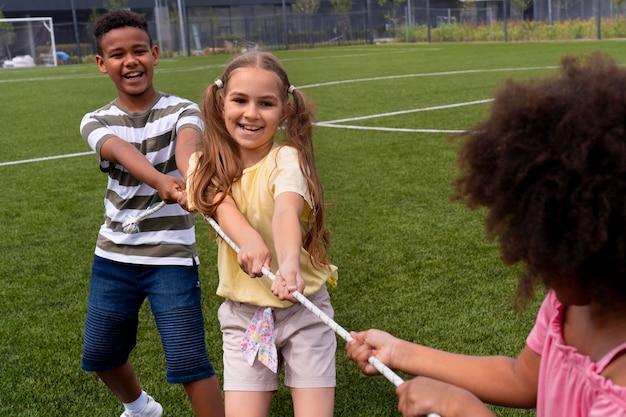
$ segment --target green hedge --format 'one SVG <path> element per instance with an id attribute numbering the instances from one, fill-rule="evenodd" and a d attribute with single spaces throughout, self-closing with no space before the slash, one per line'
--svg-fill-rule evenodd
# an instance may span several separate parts
<path id="1" fill-rule="evenodd" d="M 540 21 L 507 21 L 507 41 L 535 41 L 593 39 L 597 38 L 596 18 L 584 21 L 577 19 L 557 22 L 550 25 L 546 22 Z M 481 42 L 504 41 L 504 26 L 502 21 L 496 21 L 492 25 L 461 23 L 446 24 L 431 28 L 431 42 L 469 42 L 476 41 Z M 626 37 L 626 20 L 618 19 L 601 19 L 601 38 L 606 39 L 622 38 Z M 424 25 L 417 25 L 408 30 L 408 42 L 428 42 L 428 28 Z M 407 33 L 406 28 L 397 28 L 394 36 L 396 41 L 403 42 L 407 40 Z"/>

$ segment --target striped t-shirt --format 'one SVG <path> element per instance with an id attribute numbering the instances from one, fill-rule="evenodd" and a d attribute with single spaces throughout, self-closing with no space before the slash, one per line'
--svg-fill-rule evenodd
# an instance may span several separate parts
<path id="1" fill-rule="evenodd" d="M 105 220 L 100 229 L 95 250 L 95 255 L 111 260 L 125 263 L 151 265 L 192 265 L 194 261 L 199 263 L 195 241 L 194 219 L 192 214 L 184 210 L 177 204 L 170 204 L 139 222 L 140 233 L 125 234 L 121 227 L 128 216 L 138 216 L 161 201 L 156 190 L 136 179 L 121 164 L 113 164 L 101 158 L 100 169 L 108 174 L 107 188 L 104 200 Z M 184 128 L 192 128 L 202 131 L 203 125 L 199 108 L 195 103 L 178 97 L 161 93 L 159 100 L 147 111 L 136 113 L 127 111 L 119 107 L 115 100 L 102 108 L 86 114 L 81 121 L 80 130 L 83 137 L 98 155 L 103 143 L 111 137 L 118 137 L 136 146 L 159 172 L 181 178 L 175 162 L 175 149 L 178 132 Z"/>

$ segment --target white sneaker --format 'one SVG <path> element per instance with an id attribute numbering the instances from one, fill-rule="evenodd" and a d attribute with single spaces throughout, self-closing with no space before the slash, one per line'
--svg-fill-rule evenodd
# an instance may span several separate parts
<path id="1" fill-rule="evenodd" d="M 149 395 L 148 396 L 147 404 L 142 412 L 136 414 L 132 414 L 127 412 L 122 413 L 120 417 L 161 417 L 163 412 L 163 408 L 162 408 L 161 404 L 156 401 Z"/>

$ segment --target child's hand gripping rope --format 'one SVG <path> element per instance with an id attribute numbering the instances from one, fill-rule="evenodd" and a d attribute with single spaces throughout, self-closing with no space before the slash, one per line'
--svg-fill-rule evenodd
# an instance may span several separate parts
<path id="1" fill-rule="evenodd" d="M 324 323 L 347 342 L 353 339 L 349 332 L 342 327 L 336 322 L 307 299 L 304 295 L 297 291 L 294 291 L 290 294 L 306 308 L 314 314 Z M 135 217 L 130 217 L 124 222 L 123 227 L 124 233 L 139 233 L 138 223 L 149 215 L 159 210 L 165 206 L 166 202 L 162 202 L 155 206 L 147 210 L 139 216 Z M 397 387 L 404 383 L 403 379 L 399 377 L 396 373 L 374 356 L 370 356 L 368 361 L 376 370 L 384 376 Z M 235 252 L 239 253 L 239 247 L 221 228 L 217 222 L 211 217 L 203 215 L 204 218 L 219 235 Z M 271 271 L 264 267 L 262 269 L 262 274 L 274 282 L 276 277 Z M 438 414 L 432 413 L 426 417 L 440 417 Z"/>
<path id="2" fill-rule="evenodd" d="M 338 335 L 348 342 L 352 340 L 351 334 L 347 331 L 310 301 L 304 295 L 297 291 L 292 291 L 291 295 L 310 311 L 317 316 L 320 320 L 331 328 Z M 392 370 L 374 356 L 369 356 L 368 361 L 376 370 L 384 376 L 397 387 L 405 382 Z M 239 248 L 236 243 L 229 238 L 221 228 L 217 222 L 211 217 L 203 215 L 204 218 L 220 236 L 235 252 L 239 253 Z M 271 271 L 264 267 L 262 269 L 262 274 L 274 282 L 276 277 Z M 431 413 L 426 417 L 441 417 L 437 414 Z"/>

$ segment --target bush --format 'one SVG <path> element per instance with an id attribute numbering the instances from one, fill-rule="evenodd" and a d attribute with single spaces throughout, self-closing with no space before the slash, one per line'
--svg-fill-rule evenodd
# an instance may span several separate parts
<path id="1" fill-rule="evenodd" d="M 89 55 L 83 55 L 82 58 L 82 63 L 94 63 L 96 62 L 95 57 L 95 55 L 91 54 L 87 54 Z"/>
<path id="2" fill-rule="evenodd" d="M 71 44 L 56 44 L 56 51 L 63 51 L 67 53 L 71 56 L 78 56 L 78 49 L 76 43 Z M 93 53 L 92 47 L 92 43 L 80 43 L 80 55 L 83 56 L 88 55 Z"/>
<path id="3" fill-rule="evenodd" d="M 522 20 L 507 21 L 507 41 L 528 41 L 597 39 L 597 27 L 594 17 L 584 21 L 577 19 L 556 22 L 551 25 L 543 21 Z M 476 41 L 483 42 L 504 41 L 504 25 L 502 21 L 494 21 L 491 25 L 464 23 L 443 24 L 431 28 L 431 42 L 467 42 Z M 618 17 L 617 19 L 602 19 L 601 24 L 601 37 L 605 39 L 614 39 L 626 37 L 626 20 Z M 408 42 L 428 42 L 428 29 L 426 25 L 416 25 L 410 28 L 408 35 Z M 406 27 L 397 27 L 394 32 L 395 41 L 402 42 L 407 41 Z"/>

